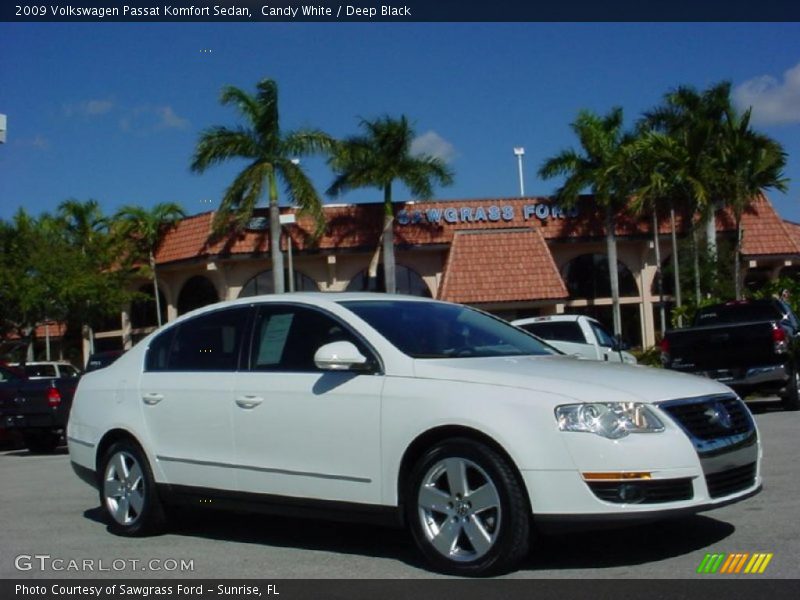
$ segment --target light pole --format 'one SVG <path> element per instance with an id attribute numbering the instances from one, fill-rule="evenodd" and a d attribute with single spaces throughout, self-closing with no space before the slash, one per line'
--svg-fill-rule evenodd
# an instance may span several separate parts
<path id="1" fill-rule="evenodd" d="M 525 194 L 524 189 L 524 181 L 523 174 L 522 159 L 525 153 L 524 147 L 515 147 L 513 151 L 518 160 L 519 181 L 520 191 L 520 196 L 523 198 Z"/>
<path id="2" fill-rule="evenodd" d="M 287 256 L 289 280 L 289 292 L 294 292 L 295 290 L 294 272 L 293 265 L 293 245 L 292 238 L 287 227 L 285 233 L 286 234 L 287 246 Z M 279 219 L 281 226 L 294 224 L 296 221 L 296 216 L 293 214 L 280 214 Z"/>
<path id="3" fill-rule="evenodd" d="M 7 120 L 6 115 L 0 113 L 0 143 L 6 143 Z"/>

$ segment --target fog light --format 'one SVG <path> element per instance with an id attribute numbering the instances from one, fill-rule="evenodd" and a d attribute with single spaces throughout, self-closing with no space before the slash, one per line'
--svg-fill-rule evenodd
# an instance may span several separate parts
<path id="1" fill-rule="evenodd" d="M 623 502 L 633 504 L 642 502 L 645 496 L 644 491 L 641 487 L 635 484 L 626 484 L 619 485 L 619 489 L 618 493 L 619 497 Z"/>

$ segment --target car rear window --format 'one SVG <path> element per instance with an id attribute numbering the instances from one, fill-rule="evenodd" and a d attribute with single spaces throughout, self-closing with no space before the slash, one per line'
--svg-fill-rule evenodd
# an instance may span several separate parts
<path id="1" fill-rule="evenodd" d="M 547 340 L 552 340 L 576 343 L 587 343 L 584 335 L 580 327 L 577 322 L 548 322 L 544 321 L 519 325 L 524 329 L 537 336 Z"/>
<path id="2" fill-rule="evenodd" d="M 743 304 L 719 305 L 700 310 L 695 319 L 695 325 L 699 326 L 732 323 L 741 323 L 755 321 L 759 321 L 780 320 L 781 316 L 774 305 L 766 303 L 750 304 L 751 303 Z"/>
<path id="3" fill-rule="evenodd" d="M 44 364 L 46 365 L 24 365 L 24 371 L 28 377 L 50 377 L 55 378 L 57 375 L 55 365 Z"/>

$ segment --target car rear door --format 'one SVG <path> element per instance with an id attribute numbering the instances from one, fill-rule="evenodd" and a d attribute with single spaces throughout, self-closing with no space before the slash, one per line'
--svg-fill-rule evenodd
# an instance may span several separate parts
<path id="1" fill-rule="evenodd" d="M 306 498 L 373 503 L 380 503 L 380 406 L 384 377 L 378 368 L 370 373 L 338 371 L 322 371 L 315 366 L 313 356 L 320 346 L 335 341 L 351 341 L 377 365 L 376 355 L 346 324 L 329 314 L 310 306 L 286 304 L 261 304 L 255 318 L 249 370 L 243 370 L 237 377 L 233 423 L 236 446 L 238 483 L 242 491 Z"/>
<path id="2" fill-rule="evenodd" d="M 249 335 L 248 327 L 252 308 L 248 306 L 237 306 L 202 314 L 169 329 L 152 340 L 147 354 L 145 369 L 140 381 L 139 394 L 145 421 L 150 437 L 151 450 L 170 484 L 233 490 L 236 488 L 235 455 L 230 417 L 234 407 L 234 389 L 237 369 Z"/>

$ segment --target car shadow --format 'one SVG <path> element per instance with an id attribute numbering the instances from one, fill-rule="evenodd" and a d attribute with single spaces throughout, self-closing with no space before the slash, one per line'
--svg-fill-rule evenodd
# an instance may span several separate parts
<path id="1" fill-rule="evenodd" d="M 587 532 L 551 535 L 542 535 L 538 542 L 534 541 L 533 549 L 522 569 L 536 571 L 549 569 L 606 568 L 649 563 L 688 554 L 715 544 L 733 534 L 736 528 L 729 523 L 705 516 L 694 515 L 687 517 L 673 519 L 616 529 L 606 529 Z"/>
<path id="2" fill-rule="evenodd" d="M 199 509 L 182 509 L 171 517 L 168 534 L 213 540 L 287 548 L 294 548 L 397 560 L 415 568 L 430 570 L 415 546 L 410 534 L 403 529 L 363 524 L 342 523 L 322 520 L 234 513 Z M 709 517 L 694 516 L 635 526 L 580 533 L 537 535 L 534 539 L 531 553 L 518 569 L 531 572 L 550 570 L 585 568 L 607 568 L 648 563 L 688 554 L 715 544 L 733 534 L 735 526 Z M 84 512 L 84 517 L 92 521 L 105 524 L 103 509 L 97 507 Z"/>
<path id="3" fill-rule="evenodd" d="M 28 449 L 24 448 L 18 450 L 8 451 L 3 453 L 4 456 L 15 457 L 45 456 L 54 456 L 67 455 L 69 451 L 66 446 L 61 446 L 50 452 L 34 452 Z"/>

